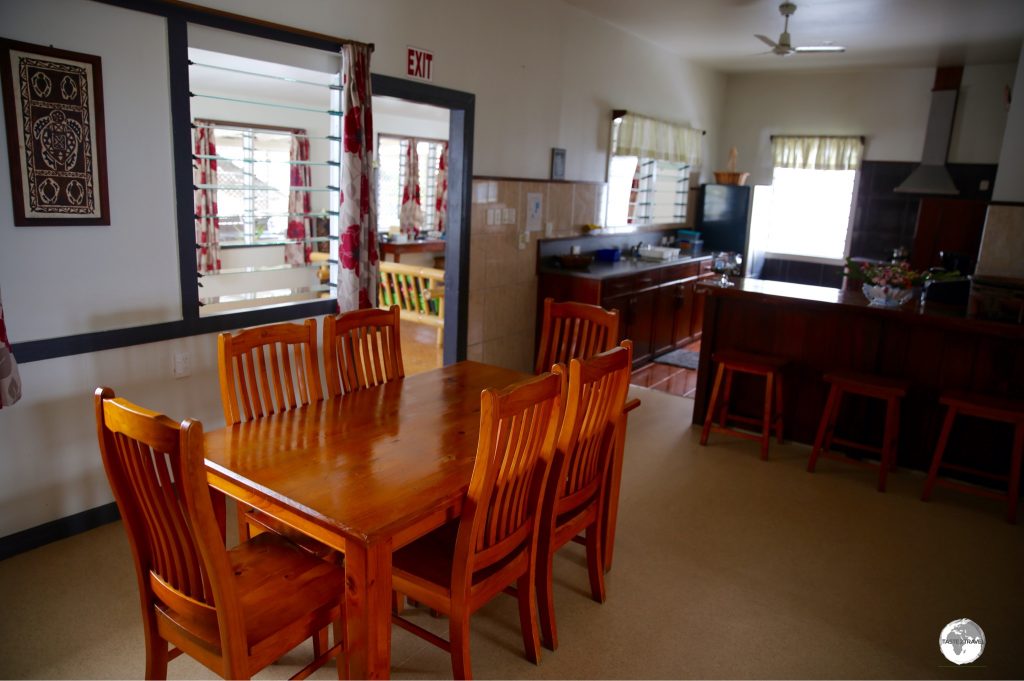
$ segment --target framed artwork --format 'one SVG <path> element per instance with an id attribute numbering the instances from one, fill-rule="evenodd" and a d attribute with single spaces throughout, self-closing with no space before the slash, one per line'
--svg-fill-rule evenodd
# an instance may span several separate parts
<path id="1" fill-rule="evenodd" d="M 566 150 L 563 148 L 552 148 L 551 155 L 551 180 L 561 180 L 565 179 L 565 172 Z"/>
<path id="2" fill-rule="evenodd" d="M 18 226 L 53 225 L 110 225 L 100 57 L 4 39 L 0 39 L 0 69 L 14 212 L 14 224 Z"/>

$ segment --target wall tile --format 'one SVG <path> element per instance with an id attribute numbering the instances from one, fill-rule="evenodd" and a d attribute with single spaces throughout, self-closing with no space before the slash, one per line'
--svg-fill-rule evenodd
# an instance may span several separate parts
<path id="1" fill-rule="evenodd" d="M 547 222 L 552 222 L 556 234 L 568 233 L 573 227 L 572 207 L 573 203 L 573 185 L 569 183 L 549 183 L 547 187 L 547 192 L 545 210 L 545 227 Z"/>
<path id="2" fill-rule="evenodd" d="M 602 185 L 578 183 L 574 185 L 573 198 L 572 224 L 577 227 L 584 224 L 598 224 L 600 216 L 600 201 L 603 196 Z"/>

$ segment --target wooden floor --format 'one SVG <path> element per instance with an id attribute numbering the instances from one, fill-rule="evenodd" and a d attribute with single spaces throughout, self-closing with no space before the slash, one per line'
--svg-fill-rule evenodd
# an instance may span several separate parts
<path id="1" fill-rule="evenodd" d="M 694 397 L 697 383 L 697 371 L 665 364 L 651 363 L 632 373 L 631 384 L 638 386 L 657 390 L 681 397 Z M 696 341 L 683 349 L 700 352 L 700 341 Z"/>
<path id="2" fill-rule="evenodd" d="M 412 375 L 443 366 L 443 347 L 436 344 L 436 331 L 432 326 L 405 321 L 401 321 L 401 339 L 402 357 L 406 375 Z"/>

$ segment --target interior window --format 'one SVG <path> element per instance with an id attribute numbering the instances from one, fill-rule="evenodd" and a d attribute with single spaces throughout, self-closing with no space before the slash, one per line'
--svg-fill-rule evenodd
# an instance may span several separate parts
<path id="1" fill-rule="evenodd" d="M 613 151 L 609 159 L 607 200 L 606 205 L 606 225 L 619 226 L 684 223 L 687 218 L 688 197 L 690 180 L 690 164 L 676 160 L 661 160 L 653 157 L 657 150 L 650 150 L 651 156 L 614 153 L 619 147 L 619 133 L 622 122 L 621 118 L 613 120 L 611 147 Z"/>
<path id="2" fill-rule="evenodd" d="M 852 202 L 857 170 L 823 170 L 775 167 L 773 173 L 772 185 L 765 191 L 755 192 L 752 222 L 752 238 L 763 244 L 767 255 L 787 255 L 821 259 L 840 260 L 846 256 Z"/>
<path id="3" fill-rule="evenodd" d="M 262 51 L 272 52 L 260 41 L 238 46 L 245 56 L 205 48 L 215 33 L 197 32 L 205 47 L 189 47 L 189 78 L 193 144 L 199 313 L 200 317 L 273 306 L 299 303 L 331 297 L 332 275 L 328 260 L 331 235 L 337 235 L 340 95 L 340 58 L 336 55 L 309 58 L 319 69 L 255 57 Z"/>
<path id="4" fill-rule="evenodd" d="M 384 232 L 397 231 L 407 173 L 407 155 L 410 139 L 415 139 L 418 159 L 418 172 L 423 220 L 421 231 L 429 231 L 434 228 L 436 208 L 436 190 L 440 159 L 443 152 L 444 141 L 405 138 L 381 134 L 378 138 L 377 158 L 378 166 L 377 184 L 378 230 Z"/>

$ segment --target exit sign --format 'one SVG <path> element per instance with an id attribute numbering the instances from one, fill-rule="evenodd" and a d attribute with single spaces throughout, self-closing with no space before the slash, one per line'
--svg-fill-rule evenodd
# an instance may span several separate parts
<path id="1" fill-rule="evenodd" d="M 432 67 L 433 53 L 422 49 L 409 46 L 407 49 L 407 76 L 421 80 L 428 81 L 432 81 Z"/>

